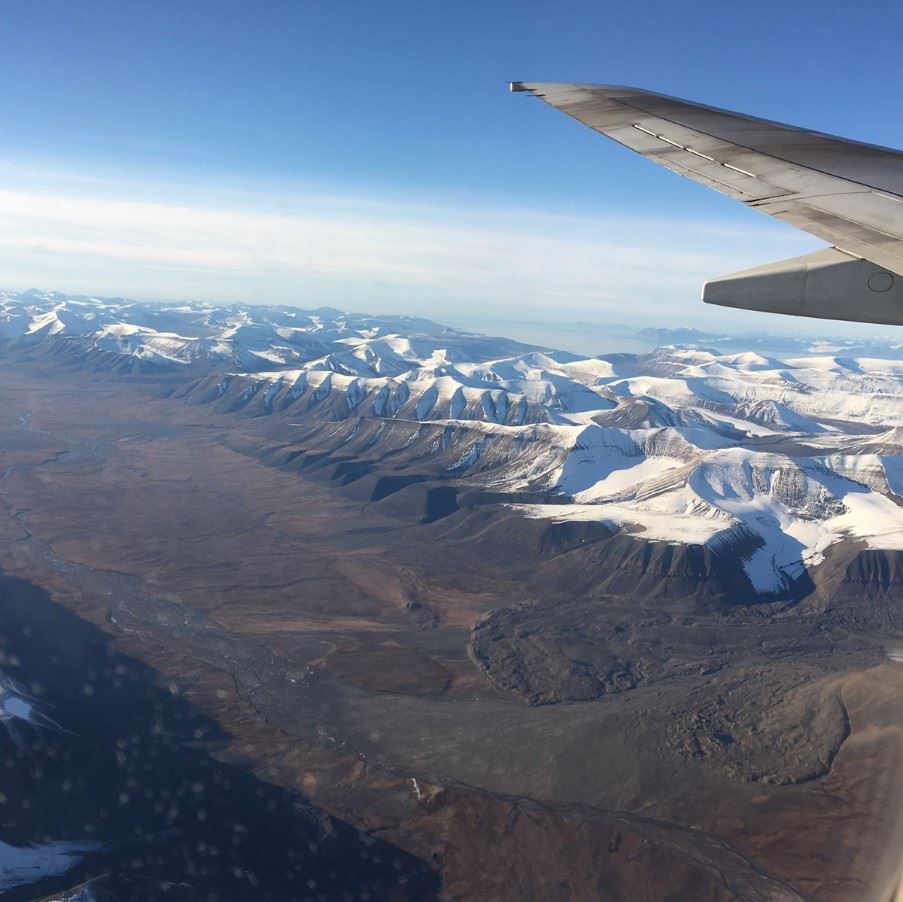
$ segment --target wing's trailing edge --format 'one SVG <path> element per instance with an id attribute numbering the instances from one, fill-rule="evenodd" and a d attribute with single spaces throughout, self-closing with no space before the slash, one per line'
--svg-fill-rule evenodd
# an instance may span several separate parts
<path id="1" fill-rule="evenodd" d="M 629 87 L 566 83 L 511 82 L 511 90 L 530 93 L 596 131 L 674 171 L 818 237 L 832 245 L 826 251 L 713 280 L 704 287 L 703 298 L 707 303 L 793 315 L 903 325 L 903 153 Z"/>

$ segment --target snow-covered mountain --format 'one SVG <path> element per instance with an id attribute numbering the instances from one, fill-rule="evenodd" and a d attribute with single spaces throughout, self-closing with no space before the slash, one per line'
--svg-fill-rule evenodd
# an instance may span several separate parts
<path id="1" fill-rule="evenodd" d="M 421 318 L 409 316 L 374 316 L 345 313 L 332 307 L 307 310 L 282 306 L 218 306 L 196 303 L 165 305 L 118 299 L 100 299 L 33 290 L 22 292 L 0 292 L 0 339 L 28 342 L 49 338 L 82 353 L 103 352 L 139 366 L 174 367 L 227 365 L 240 371 L 275 368 L 319 362 L 321 368 L 362 375 L 399 372 L 429 360 L 438 339 L 450 359 L 465 361 L 485 359 L 487 345 L 495 352 L 515 353 L 528 347 L 505 339 L 495 339 L 451 329 Z"/>
<path id="2" fill-rule="evenodd" d="M 743 565 L 752 587 L 765 594 L 783 590 L 820 561 L 831 545 L 852 539 L 866 548 L 903 551 L 903 360 L 825 356 L 779 359 L 758 354 L 663 348 L 642 356 L 622 354 L 588 358 L 449 329 L 423 319 L 353 315 L 334 310 L 259 307 L 163 306 L 32 293 L 0 295 L 0 334 L 10 346 L 39 343 L 72 349 L 92 361 L 134 361 L 185 372 L 187 379 L 175 395 L 225 413 L 284 418 L 293 424 L 344 423 L 320 437 L 324 454 L 340 451 L 345 473 L 351 459 L 372 462 L 391 457 L 393 473 L 424 473 L 504 496 L 527 517 L 561 521 L 594 521 L 648 540 L 742 550 Z"/>

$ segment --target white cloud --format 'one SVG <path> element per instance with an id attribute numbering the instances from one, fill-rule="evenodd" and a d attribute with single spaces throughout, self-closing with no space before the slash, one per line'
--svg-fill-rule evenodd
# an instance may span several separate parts
<path id="1" fill-rule="evenodd" d="M 296 192 L 287 211 L 276 210 L 272 188 L 229 201 L 201 200 L 172 188 L 166 200 L 147 201 L 139 184 L 112 197 L 103 183 L 78 177 L 67 183 L 56 175 L 50 186 L 0 189 L 0 284 L 11 287 L 39 286 L 91 293 L 227 301 L 323 303 L 428 313 L 441 318 L 442 311 L 540 315 L 544 310 L 567 315 L 682 322 L 697 313 L 700 286 L 704 279 L 769 260 L 806 252 L 818 242 L 775 223 L 747 224 L 741 209 L 738 222 L 649 221 L 566 215 L 484 204 L 473 207 Z"/>

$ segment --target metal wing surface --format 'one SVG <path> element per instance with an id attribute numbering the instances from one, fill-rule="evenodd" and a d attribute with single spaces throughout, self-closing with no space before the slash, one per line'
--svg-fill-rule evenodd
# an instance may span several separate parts
<path id="1" fill-rule="evenodd" d="M 743 302 L 741 287 L 759 272 L 754 270 L 707 284 L 706 301 L 803 315 L 882 322 L 903 322 L 903 153 L 897 151 L 694 103 L 631 87 L 568 83 L 513 82 L 510 89 L 530 93 L 596 131 L 685 176 L 814 235 L 840 250 L 814 260 L 816 266 L 871 262 L 854 276 L 848 265 L 845 279 L 876 285 L 865 297 L 890 291 L 892 296 L 875 298 L 875 311 L 819 305 L 810 297 L 809 309 L 780 309 Z M 732 278 L 734 297 L 727 300 L 709 286 L 723 286 Z M 775 272 L 787 273 L 788 265 L 766 267 L 771 289 L 775 289 Z M 809 254 L 796 268 L 805 274 Z"/>

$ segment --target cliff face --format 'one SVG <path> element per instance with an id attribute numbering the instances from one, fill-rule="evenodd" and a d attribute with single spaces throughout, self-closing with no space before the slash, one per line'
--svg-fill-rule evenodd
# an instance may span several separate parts
<path id="1" fill-rule="evenodd" d="M 577 591 L 595 594 L 616 595 L 641 599 L 692 599 L 694 606 L 727 605 L 755 602 L 757 595 L 743 571 L 742 559 L 756 544 L 748 537 L 741 537 L 716 549 L 702 545 L 683 545 L 652 541 L 619 533 L 610 538 L 559 556 L 542 567 L 544 574 L 572 586 Z"/>
<path id="2" fill-rule="evenodd" d="M 861 543 L 847 542 L 830 549 L 823 564 L 813 570 L 814 592 L 803 600 L 802 609 L 817 613 L 825 621 L 868 630 L 903 630 L 903 552 L 863 548 Z"/>
<path id="3" fill-rule="evenodd" d="M 899 593 L 903 584 L 903 552 L 874 550 L 865 549 L 857 552 L 844 571 L 844 577 L 838 588 L 841 594 L 864 594 L 868 597 L 873 597 Z"/>

